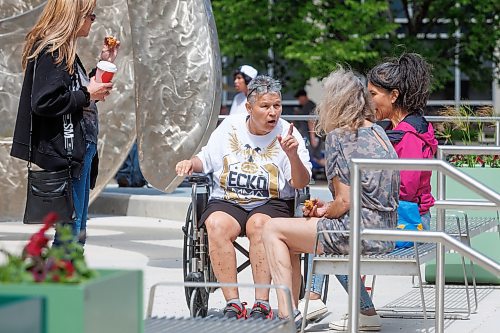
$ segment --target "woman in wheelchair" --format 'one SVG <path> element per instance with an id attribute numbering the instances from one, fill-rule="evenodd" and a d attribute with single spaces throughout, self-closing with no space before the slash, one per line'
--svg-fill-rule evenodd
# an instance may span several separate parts
<path id="1" fill-rule="evenodd" d="M 264 244 L 271 272 L 273 283 L 288 286 L 297 295 L 296 290 L 300 288 L 300 271 L 291 259 L 298 253 L 313 253 L 317 234 L 320 233 L 317 253 L 338 254 L 347 254 L 349 250 L 349 237 L 341 231 L 349 231 L 350 187 L 350 174 L 349 163 L 351 158 L 372 158 L 397 159 L 396 153 L 383 129 L 375 123 L 375 112 L 368 92 L 365 86 L 353 72 L 340 68 L 329 75 L 324 81 L 325 96 L 316 109 L 318 116 L 318 129 L 326 134 L 325 156 L 327 161 L 326 170 L 329 187 L 334 201 L 327 202 L 317 201 L 311 210 L 304 207 L 304 218 L 284 219 L 273 219 L 264 226 Z M 399 182 L 399 172 L 390 170 L 362 170 L 362 224 L 364 228 L 391 229 L 396 228 Z M 292 317 L 299 329 L 302 321 L 302 316 L 297 307 L 298 299 L 294 299 L 293 306 L 294 314 L 288 314 L 285 295 L 282 290 L 277 290 L 278 296 L 279 318 Z M 384 253 L 392 251 L 394 247 L 394 242 L 362 240 L 362 253 L 367 254 Z M 340 231 L 340 233 L 328 233 L 322 231 Z"/>
<path id="2" fill-rule="evenodd" d="M 309 161 L 309 155 L 302 138 L 292 124 L 280 118 L 282 111 L 280 82 L 266 75 L 261 75 L 249 82 L 246 107 L 248 113 L 244 115 L 234 115 L 227 118 L 216 128 L 199 154 L 189 160 L 183 160 L 176 165 L 176 173 L 181 176 L 190 175 L 194 172 L 213 173 L 214 185 L 208 204 L 199 221 L 199 226 L 205 225 L 208 234 L 209 254 L 212 267 L 218 282 L 223 283 L 237 283 L 237 266 L 235 250 L 232 243 L 239 236 L 247 236 L 250 244 L 249 255 L 252 268 L 253 279 L 256 284 L 270 284 L 271 277 L 262 239 L 263 226 L 272 218 L 294 216 L 294 201 L 295 189 L 301 189 L 308 185 L 311 175 L 311 165 Z M 240 301 L 238 288 L 221 288 L 227 302 L 223 316 L 231 318 L 247 318 L 246 303 Z M 250 313 L 249 318 L 272 318 L 273 314 L 269 302 L 269 289 L 257 289 L 255 293 L 255 302 Z"/>

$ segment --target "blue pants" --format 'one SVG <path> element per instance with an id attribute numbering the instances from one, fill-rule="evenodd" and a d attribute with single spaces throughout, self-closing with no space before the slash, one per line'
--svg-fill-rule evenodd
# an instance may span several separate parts
<path id="1" fill-rule="evenodd" d="M 118 182 L 119 186 L 132 187 L 141 187 L 147 184 L 147 182 L 144 177 L 141 171 L 139 163 L 138 150 L 137 143 L 134 143 L 127 157 L 120 168 L 116 173 L 115 178 Z"/>
<path id="2" fill-rule="evenodd" d="M 421 222 L 424 229 L 425 230 L 430 230 L 430 224 L 431 216 L 430 212 L 424 213 L 426 214 L 421 215 Z"/>
<path id="3" fill-rule="evenodd" d="M 363 282 L 361 280 L 360 289 L 360 310 L 363 311 L 374 309 L 374 305 L 367 291 Z M 315 293 L 321 295 L 325 278 L 325 275 L 316 274 L 312 274 L 312 283 L 310 291 Z M 338 280 L 346 291 L 348 292 L 348 275 L 335 275 Z M 309 254 L 308 259 L 309 269 L 312 269 L 312 262 L 313 254 Z"/>
<path id="4" fill-rule="evenodd" d="M 72 225 L 73 229 L 73 235 L 78 242 L 85 245 L 86 235 L 86 228 L 88 211 L 90 187 L 90 173 L 92 161 L 97 151 L 97 147 L 95 143 L 87 142 L 87 146 L 81 173 L 79 178 L 72 178 L 73 194 L 73 198 L 76 218 Z M 57 232 L 56 233 L 54 241 L 56 246 L 59 244 Z"/>

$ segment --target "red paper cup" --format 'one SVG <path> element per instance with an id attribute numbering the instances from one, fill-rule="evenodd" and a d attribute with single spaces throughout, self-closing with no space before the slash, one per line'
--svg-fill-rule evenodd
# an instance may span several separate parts
<path id="1" fill-rule="evenodd" d="M 97 65 L 96 78 L 96 82 L 109 83 L 112 79 L 114 75 L 117 71 L 117 66 L 114 64 L 110 62 L 106 61 L 99 61 Z"/>

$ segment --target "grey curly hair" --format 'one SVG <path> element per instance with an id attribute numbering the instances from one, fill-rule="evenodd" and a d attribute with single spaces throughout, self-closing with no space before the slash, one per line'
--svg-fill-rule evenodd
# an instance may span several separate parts
<path id="1" fill-rule="evenodd" d="M 365 120 L 375 122 L 375 113 L 368 90 L 358 76 L 350 70 L 346 70 L 339 66 L 338 69 L 332 72 L 323 80 L 324 92 L 324 96 L 316 108 L 315 112 L 318 116 L 318 120 L 316 126 L 316 131 L 321 134 L 328 133 L 337 128 L 343 128 L 355 130 L 362 126 Z"/>
<path id="2" fill-rule="evenodd" d="M 267 75 L 258 75 L 248 84 L 248 88 L 247 101 L 251 104 L 255 103 L 257 95 L 260 95 L 270 93 L 277 93 L 281 96 L 281 82 Z"/>
<path id="3" fill-rule="evenodd" d="M 401 109 L 410 113 L 417 113 L 422 115 L 429 97 L 431 81 L 432 77 L 431 73 L 432 67 L 419 54 L 413 53 L 406 53 L 397 58 L 393 58 L 376 66 L 369 72 L 367 76 L 370 83 L 380 88 L 390 91 L 394 89 L 398 91 L 399 95 L 394 104 Z"/>

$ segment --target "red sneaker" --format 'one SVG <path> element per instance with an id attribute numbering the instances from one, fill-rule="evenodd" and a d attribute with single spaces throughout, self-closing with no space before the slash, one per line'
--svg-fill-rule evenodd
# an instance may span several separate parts
<path id="1" fill-rule="evenodd" d="M 266 305 L 260 302 L 256 302 L 253 307 L 250 313 L 249 318 L 252 319 L 273 319 L 274 315 L 272 309 Z"/>
<path id="2" fill-rule="evenodd" d="M 245 306 L 248 304 L 245 302 L 241 302 L 242 306 L 240 309 L 240 306 L 236 303 L 228 303 L 224 309 L 223 311 L 224 315 L 225 318 L 244 319 L 248 318 L 247 317 L 247 310 Z"/>

